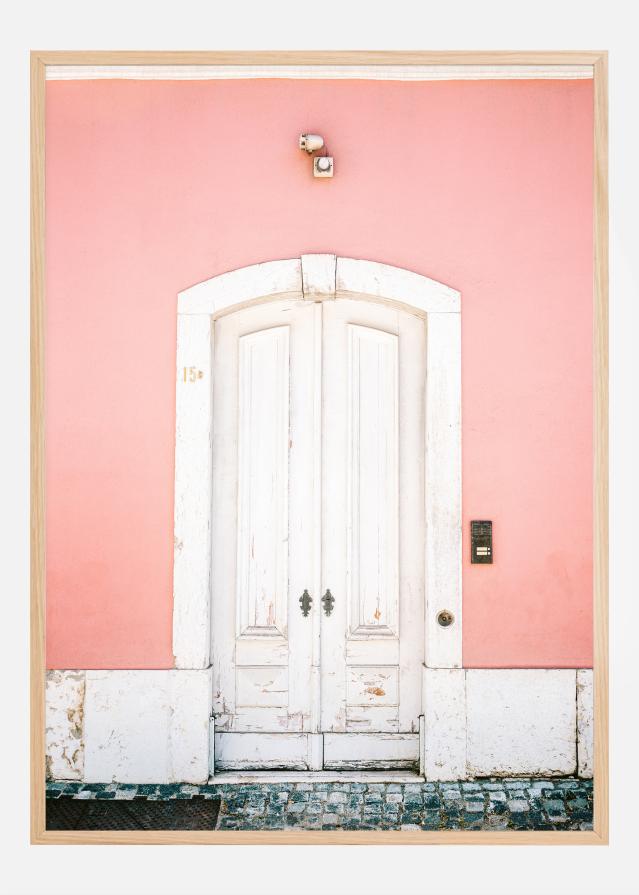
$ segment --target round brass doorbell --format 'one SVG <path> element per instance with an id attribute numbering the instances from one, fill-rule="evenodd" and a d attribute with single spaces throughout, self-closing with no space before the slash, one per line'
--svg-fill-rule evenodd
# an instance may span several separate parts
<path id="1" fill-rule="evenodd" d="M 454 616 L 451 612 L 447 610 L 443 610 L 438 613 L 437 618 L 438 624 L 443 627 L 447 627 L 451 625 L 454 621 Z"/>

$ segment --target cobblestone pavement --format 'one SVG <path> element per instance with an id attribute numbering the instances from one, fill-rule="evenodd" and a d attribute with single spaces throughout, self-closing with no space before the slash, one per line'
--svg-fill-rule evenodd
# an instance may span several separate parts
<path id="1" fill-rule="evenodd" d="M 490 830 L 592 830 L 592 781 L 575 778 L 490 778 L 467 782 L 433 783 L 361 783 L 353 782 L 208 784 L 204 785 L 176 784 L 92 784 L 53 782 L 47 783 L 47 798 L 57 798 L 63 795 L 79 799 L 222 799 L 217 828 L 221 830 L 300 829 L 394 830 L 398 829 L 447 830 L 453 829 Z"/>

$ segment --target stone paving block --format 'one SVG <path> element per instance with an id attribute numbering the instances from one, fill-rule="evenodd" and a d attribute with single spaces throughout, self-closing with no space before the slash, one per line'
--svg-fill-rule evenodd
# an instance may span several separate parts
<path id="1" fill-rule="evenodd" d="M 530 817 L 530 812 L 524 812 L 518 813 L 516 812 L 511 812 L 510 823 L 511 828 L 522 830 L 534 829 L 534 825 Z"/>
<path id="2" fill-rule="evenodd" d="M 509 800 L 507 804 L 510 811 L 513 812 L 527 812 L 529 809 L 529 805 L 526 799 L 516 799 L 514 800 Z"/>
<path id="3" fill-rule="evenodd" d="M 565 813 L 565 806 L 562 800 L 546 799 L 542 801 L 543 808 L 548 812 L 557 813 Z"/>
<path id="4" fill-rule="evenodd" d="M 483 802 L 479 802 L 465 801 L 463 805 L 463 810 L 470 813 L 484 813 L 484 806 Z"/>
<path id="5" fill-rule="evenodd" d="M 440 811 L 431 811 L 429 810 L 424 812 L 421 822 L 421 827 L 424 829 L 428 829 L 432 830 L 440 827 L 441 820 Z"/>
<path id="6" fill-rule="evenodd" d="M 287 809 L 290 814 L 296 814 L 304 812 L 308 806 L 303 802 L 296 802 L 289 804 Z"/>
<path id="7" fill-rule="evenodd" d="M 507 817 L 503 816 L 495 815 L 490 815 L 485 820 L 484 827 L 488 829 L 498 830 L 502 830 L 507 829 L 508 825 L 508 821 Z"/>

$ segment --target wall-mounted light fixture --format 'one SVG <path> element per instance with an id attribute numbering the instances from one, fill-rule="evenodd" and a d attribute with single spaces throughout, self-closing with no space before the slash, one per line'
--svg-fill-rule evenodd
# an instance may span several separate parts
<path id="1" fill-rule="evenodd" d="M 334 163 L 333 157 L 326 154 L 313 157 L 313 177 L 320 178 L 333 177 Z M 299 138 L 299 148 L 303 151 L 310 155 L 325 148 L 324 140 L 321 135 L 307 133 L 309 134 L 301 134 Z"/>

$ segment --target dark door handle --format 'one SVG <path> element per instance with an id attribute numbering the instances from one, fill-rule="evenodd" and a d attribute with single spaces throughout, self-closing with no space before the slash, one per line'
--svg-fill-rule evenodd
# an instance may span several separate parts
<path id="1" fill-rule="evenodd" d="M 305 589 L 302 595 L 299 599 L 301 610 L 304 617 L 308 617 L 312 603 L 312 599 L 309 594 L 307 589 Z"/>
<path id="2" fill-rule="evenodd" d="M 334 597 L 328 588 L 324 596 L 320 599 L 324 607 L 324 611 L 326 616 L 330 616 L 335 602 L 335 598 Z"/>

